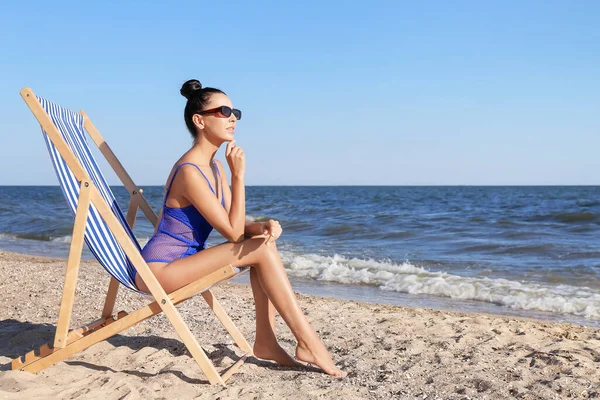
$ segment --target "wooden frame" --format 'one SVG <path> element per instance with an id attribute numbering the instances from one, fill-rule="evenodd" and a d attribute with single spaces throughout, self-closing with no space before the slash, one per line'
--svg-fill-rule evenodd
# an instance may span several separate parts
<path id="1" fill-rule="evenodd" d="M 47 344 L 12 361 L 12 369 L 18 369 L 35 373 L 163 311 L 211 384 L 224 384 L 249 356 L 253 356 L 253 350 L 225 312 L 208 288 L 234 276 L 236 272 L 232 265 L 225 266 L 212 273 L 169 294 L 165 292 L 139 252 L 137 248 L 65 141 L 31 90 L 25 87 L 20 93 L 34 115 L 81 185 L 81 189 L 74 224 L 56 333 L 53 345 Z M 69 327 L 88 211 L 90 203 L 94 205 L 103 219 L 146 284 L 155 301 L 148 305 L 129 314 L 123 311 L 113 316 L 113 310 L 120 283 L 115 278 L 111 278 L 101 318 L 86 325 L 69 331 Z M 207 303 L 238 346 L 245 354 L 224 373 L 219 374 L 174 306 L 199 292 L 200 291 Z M 139 208 L 151 223 L 156 226 L 158 218 L 144 197 L 142 189 L 138 188 L 86 114 L 81 110 L 84 120 L 84 127 L 131 195 L 126 220 L 132 228 Z"/>

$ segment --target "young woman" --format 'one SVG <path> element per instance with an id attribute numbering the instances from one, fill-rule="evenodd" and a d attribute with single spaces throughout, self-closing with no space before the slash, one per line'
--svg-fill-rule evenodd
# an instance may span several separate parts
<path id="1" fill-rule="evenodd" d="M 236 124 L 241 117 L 241 111 L 233 108 L 231 101 L 222 90 L 202 86 L 198 80 L 189 80 L 183 84 L 180 93 L 188 99 L 184 112 L 185 123 L 194 140 L 193 146 L 176 162 L 169 176 L 158 226 L 153 236 L 143 249 L 142 255 L 167 293 L 171 292 L 228 264 L 236 266 L 251 266 L 250 279 L 256 308 L 256 337 L 253 351 L 256 357 L 271 360 L 286 366 L 298 365 L 294 359 L 281 348 L 275 336 L 275 309 L 282 317 L 297 339 L 296 358 L 317 366 L 329 375 L 342 376 L 347 375 L 335 366 L 327 350 L 307 320 L 298 303 L 287 276 L 275 243 L 283 231 L 276 219 L 263 223 L 246 222 L 244 176 L 245 170 L 245 156 L 243 150 L 235 144 L 234 136 Z M 217 149 L 227 141 L 225 156 L 231 173 L 231 190 L 222 164 L 214 159 Z M 224 243 L 205 250 L 205 242 L 213 228 L 228 240 Z M 147 291 L 147 287 L 138 275 L 136 279 L 137 288 Z"/>

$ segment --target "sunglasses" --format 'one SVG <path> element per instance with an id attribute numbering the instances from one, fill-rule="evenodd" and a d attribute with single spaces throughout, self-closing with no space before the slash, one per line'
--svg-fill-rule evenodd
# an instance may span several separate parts
<path id="1" fill-rule="evenodd" d="M 227 106 L 221 106 L 219 107 L 199 112 L 197 113 L 201 115 L 213 113 L 222 118 L 229 118 L 233 112 L 233 114 L 237 120 L 241 119 L 242 115 L 241 111 L 238 109 L 233 109 Z"/>

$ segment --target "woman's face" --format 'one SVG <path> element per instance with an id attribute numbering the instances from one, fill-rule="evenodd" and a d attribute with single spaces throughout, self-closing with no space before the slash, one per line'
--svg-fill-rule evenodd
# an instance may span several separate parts
<path id="1" fill-rule="evenodd" d="M 200 115 L 198 114 L 194 115 L 194 121 L 198 128 L 200 134 L 204 134 L 212 142 L 217 142 L 219 145 L 224 142 L 233 141 L 237 119 L 233 112 L 228 118 L 219 112 L 211 112 Z M 203 110 L 210 110 L 224 106 L 233 107 L 231 100 L 225 95 L 221 93 L 213 93 L 209 101 Z"/>

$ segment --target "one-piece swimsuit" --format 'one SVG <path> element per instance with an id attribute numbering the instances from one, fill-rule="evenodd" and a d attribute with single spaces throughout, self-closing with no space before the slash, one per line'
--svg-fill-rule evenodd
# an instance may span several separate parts
<path id="1" fill-rule="evenodd" d="M 181 208 L 169 207 L 166 203 L 171 187 L 177 173 L 182 166 L 187 164 L 195 166 L 206 180 L 212 192 L 217 195 L 209 180 L 199 167 L 192 163 L 186 162 L 177 166 L 169 183 L 164 197 L 162 215 L 156 232 L 144 247 L 141 254 L 146 262 L 169 262 L 195 254 L 205 248 L 205 242 L 213 228 L 210 224 L 193 205 Z M 217 179 L 220 180 L 219 169 L 213 159 L 214 167 L 217 172 Z M 221 186 L 221 204 L 225 207 L 222 184 Z"/>

